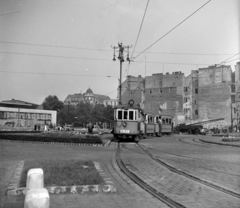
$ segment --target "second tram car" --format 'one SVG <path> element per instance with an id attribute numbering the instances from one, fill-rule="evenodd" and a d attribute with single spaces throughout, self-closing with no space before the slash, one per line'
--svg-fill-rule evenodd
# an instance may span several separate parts
<path id="1" fill-rule="evenodd" d="M 140 106 L 136 105 L 134 107 L 134 101 L 130 99 L 128 105 L 119 105 L 114 108 L 114 123 L 113 132 L 114 138 L 118 140 L 131 139 L 137 141 L 143 138 L 147 138 L 148 135 L 159 136 L 163 134 L 170 134 L 173 128 L 172 121 L 172 117 L 165 115 L 155 115 L 148 113 L 144 113 Z"/>

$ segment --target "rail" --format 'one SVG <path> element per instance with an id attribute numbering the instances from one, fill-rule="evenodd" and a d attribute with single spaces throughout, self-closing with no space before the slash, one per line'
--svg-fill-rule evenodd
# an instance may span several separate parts
<path id="1" fill-rule="evenodd" d="M 118 145 L 116 155 L 116 160 L 117 164 L 119 167 L 123 172 L 126 175 L 137 184 L 145 190 L 161 201 L 169 206 L 169 207 L 174 208 L 186 208 L 186 207 L 180 204 L 159 192 L 150 186 L 134 174 L 126 168 L 124 164 L 121 159 L 121 145 L 119 142 Z"/>

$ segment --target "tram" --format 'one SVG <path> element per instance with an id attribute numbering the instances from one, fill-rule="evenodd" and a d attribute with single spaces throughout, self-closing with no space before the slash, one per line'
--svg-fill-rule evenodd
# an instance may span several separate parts
<path id="1" fill-rule="evenodd" d="M 134 105 L 134 101 L 131 99 L 127 105 L 119 105 L 114 108 L 114 124 L 112 132 L 116 140 L 124 140 L 129 139 L 133 140 L 137 142 L 143 138 L 147 138 L 148 135 L 160 137 L 162 134 L 170 134 L 173 128 L 172 121 L 172 117 L 167 115 L 154 115 L 150 113 L 144 113 L 144 112 L 139 105 Z"/>

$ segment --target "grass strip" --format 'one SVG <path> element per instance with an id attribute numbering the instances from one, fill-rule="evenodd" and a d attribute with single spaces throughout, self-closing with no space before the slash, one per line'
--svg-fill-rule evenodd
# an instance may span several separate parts
<path id="1" fill-rule="evenodd" d="M 42 168 L 44 173 L 44 186 L 62 186 L 85 185 L 101 185 L 105 184 L 104 181 L 95 167 L 92 161 L 70 160 L 25 160 L 24 166 L 20 182 L 20 187 L 26 187 L 26 183 L 27 175 L 28 170 L 34 168 Z"/>

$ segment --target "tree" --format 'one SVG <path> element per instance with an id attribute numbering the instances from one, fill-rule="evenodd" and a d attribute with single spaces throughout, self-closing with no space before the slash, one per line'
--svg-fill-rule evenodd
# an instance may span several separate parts
<path id="1" fill-rule="evenodd" d="M 76 115 L 75 108 L 76 110 L 75 106 L 69 105 L 64 105 L 62 109 L 61 107 L 61 111 L 60 109 L 57 114 L 57 118 L 58 124 L 62 125 L 62 126 L 66 124 L 73 124 L 75 121 L 75 113 Z"/>
<path id="2" fill-rule="evenodd" d="M 50 95 L 47 97 L 46 97 L 42 104 L 44 110 L 54 110 L 58 111 L 62 109 L 64 105 L 63 102 L 58 99 L 57 96 L 53 95 L 54 96 Z"/>

